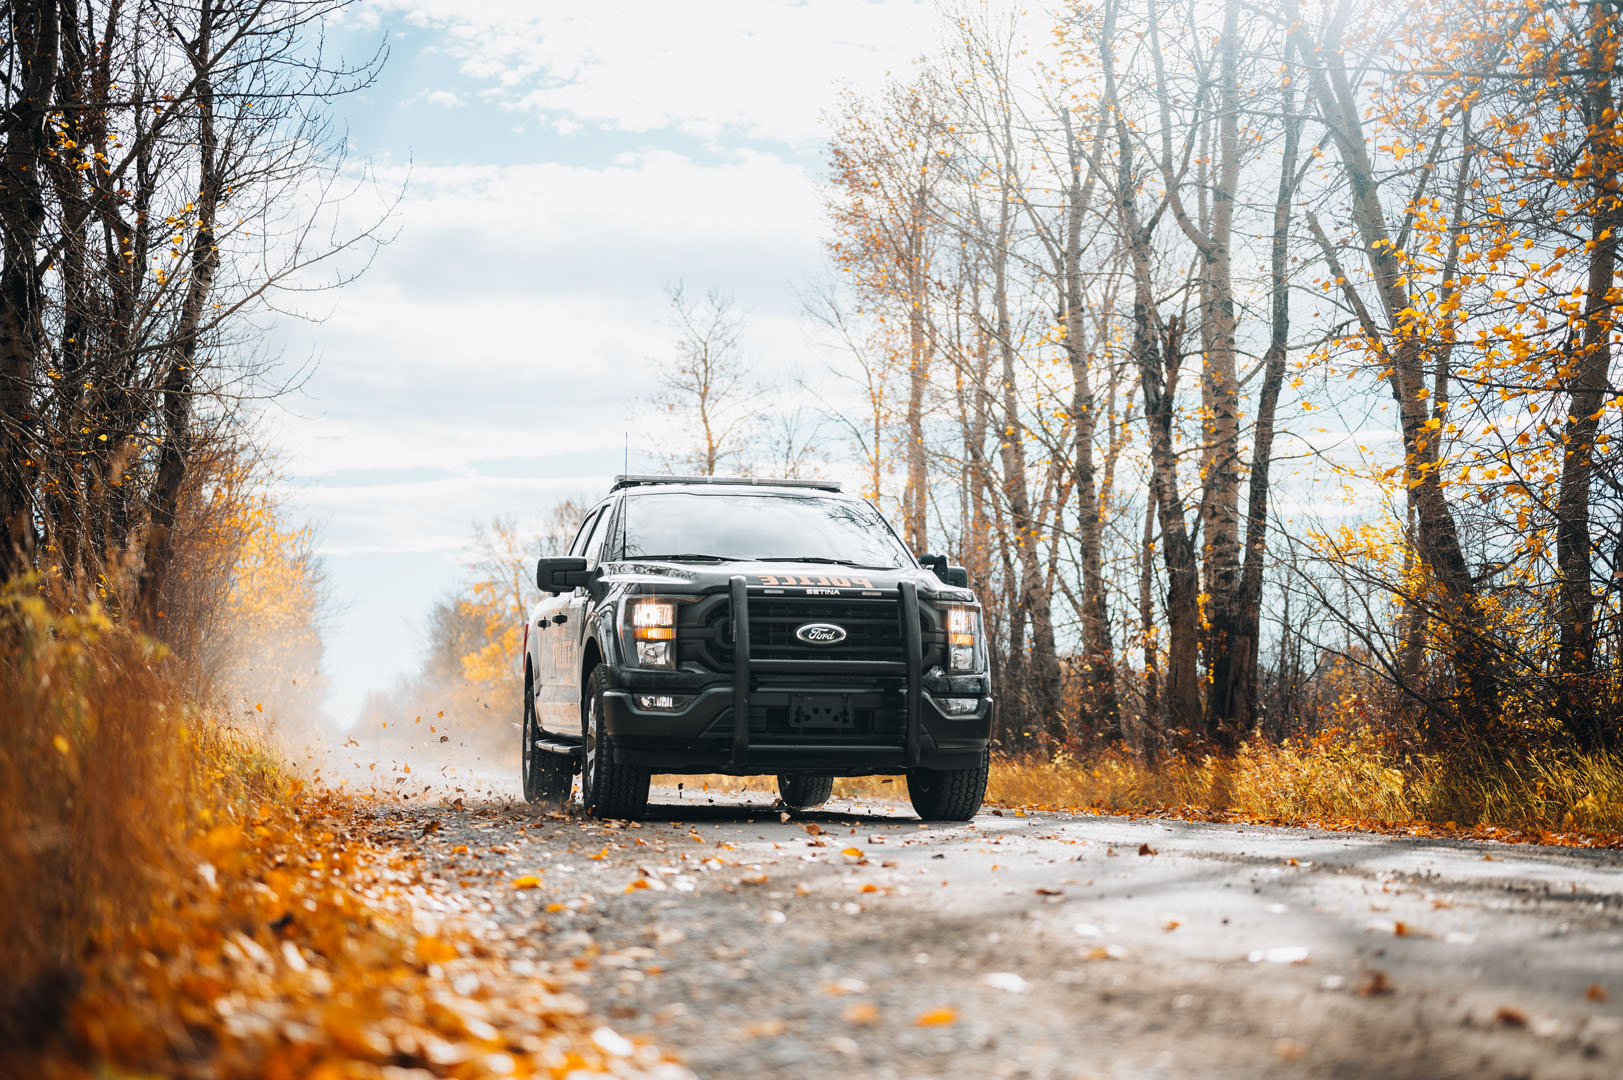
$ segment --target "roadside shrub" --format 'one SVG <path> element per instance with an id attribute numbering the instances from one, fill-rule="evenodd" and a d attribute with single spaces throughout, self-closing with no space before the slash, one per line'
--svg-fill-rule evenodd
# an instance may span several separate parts
<path id="1" fill-rule="evenodd" d="M 254 801 L 279 796 L 288 791 L 277 762 L 255 735 L 222 726 L 183 698 L 166 648 L 111 618 L 96 603 L 74 604 L 47 595 L 39 579 L 28 576 L 0 587 L 0 767 L 0 955 L 0 1042 L 12 1043 L 51 1031 L 75 988 L 83 957 L 114 929 L 142 917 L 164 875 L 191 864 L 181 853 L 189 830 Z"/>

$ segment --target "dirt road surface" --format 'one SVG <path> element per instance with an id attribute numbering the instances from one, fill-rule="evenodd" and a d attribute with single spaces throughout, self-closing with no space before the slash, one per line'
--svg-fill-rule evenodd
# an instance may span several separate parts
<path id="1" fill-rule="evenodd" d="M 846 802 L 787 818 L 764 796 L 659 790 L 647 820 L 629 825 L 546 811 L 496 793 L 380 809 L 372 830 L 419 862 L 440 901 L 473 920 L 481 937 L 518 964 L 562 974 L 619 1037 L 660 1045 L 704 1078 L 808 1077 L 1616 1077 L 1623 1074 L 1623 857 L 1619 853 L 1049 813 L 985 812 L 969 825 L 920 824 L 903 802 Z"/>

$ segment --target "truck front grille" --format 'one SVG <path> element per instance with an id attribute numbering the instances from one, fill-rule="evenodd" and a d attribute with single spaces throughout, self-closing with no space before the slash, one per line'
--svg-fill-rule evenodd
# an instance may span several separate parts
<path id="1" fill-rule="evenodd" d="M 749 602 L 750 655 L 755 660 L 834 660 L 903 661 L 904 653 L 900 606 L 896 599 L 858 599 L 751 595 Z M 797 629 L 809 623 L 829 623 L 842 627 L 847 637 L 836 645 L 808 645 L 796 636 Z"/>

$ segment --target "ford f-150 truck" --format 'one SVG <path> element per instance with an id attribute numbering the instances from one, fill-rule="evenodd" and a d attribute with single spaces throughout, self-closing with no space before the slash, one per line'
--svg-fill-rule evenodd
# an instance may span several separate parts
<path id="1" fill-rule="evenodd" d="M 624 476 L 587 516 L 567 554 L 538 561 L 536 582 L 544 595 L 525 623 L 523 668 L 522 781 L 527 800 L 562 802 L 580 773 L 580 804 L 596 816 L 635 818 L 646 810 L 652 774 L 776 775 L 780 798 L 792 809 L 812 808 L 831 797 L 834 776 L 904 774 L 913 807 L 925 819 L 968 820 L 984 801 L 993 703 L 981 611 L 964 570 L 937 556 L 914 557 L 874 506 L 824 481 Z"/>

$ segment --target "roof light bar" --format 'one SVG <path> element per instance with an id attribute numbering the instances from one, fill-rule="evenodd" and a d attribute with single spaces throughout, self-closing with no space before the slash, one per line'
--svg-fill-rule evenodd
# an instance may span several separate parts
<path id="1" fill-rule="evenodd" d="M 620 475 L 615 477 L 611 492 L 631 487 L 669 485 L 755 486 L 799 488 L 836 492 L 842 491 L 839 481 L 807 479 L 700 476 L 658 475 Z"/>

